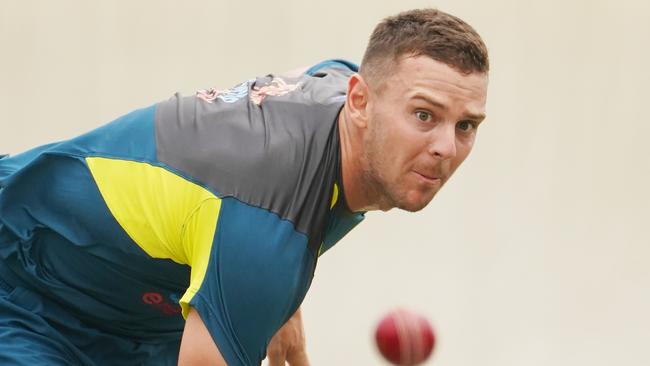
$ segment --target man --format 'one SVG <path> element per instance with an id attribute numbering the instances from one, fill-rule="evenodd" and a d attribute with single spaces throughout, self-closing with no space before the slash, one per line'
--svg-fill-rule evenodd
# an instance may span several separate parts
<path id="1" fill-rule="evenodd" d="M 260 77 L 227 90 L 205 89 L 190 97 L 177 97 L 131 113 L 87 134 L 0 160 L 0 338 L 0 364 L 97 365 L 107 364 L 259 365 L 268 350 L 270 365 L 308 366 L 299 307 L 311 282 L 317 259 L 363 219 L 364 211 L 397 208 L 414 211 L 424 208 L 472 150 L 477 127 L 484 118 L 488 65 L 487 50 L 477 33 L 461 20 L 434 9 L 408 11 L 382 21 L 373 32 L 360 68 L 339 59 L 321 63 L 301 73 Z"/>

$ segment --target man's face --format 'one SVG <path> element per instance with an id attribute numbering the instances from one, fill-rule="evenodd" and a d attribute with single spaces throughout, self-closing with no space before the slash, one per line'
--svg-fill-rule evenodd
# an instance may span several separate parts
<path id="1" fill-rule="evenodd" d="M 377 195 L 380 209 L 385 210 L 395 207 L 410 211 L 417 211 L 424 208 L 470 153 L 475 139 L 477 127 L 484 118 L 488 82 L 487 75 L 474 73 L 465 75 L 442 63 L 425 56 L 403 57 L 395 67 L 394 72 L 379 85 L 369 84 L 368 111 L 368 128 L 364 137 L 364 181 Z"/>

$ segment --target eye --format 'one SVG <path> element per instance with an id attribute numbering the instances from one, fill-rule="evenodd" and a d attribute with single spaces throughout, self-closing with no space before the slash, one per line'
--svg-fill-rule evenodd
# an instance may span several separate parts
<path id="1" fill-rule="evenodd" d="M 477 125 L 475 122 L 471 121 L 461 121 L 457 123 L 457 127 L 461 130 L 465 132 L 471 131 L 476 129 Z"/>
<path id="2" fill-rule="evenodd" d="M 416 118 L 421 121 L 424 122 L 428 122 L 432 120 L 432 116 L 429 112 L 423 111 L 416 111 L 415 114 Z"/>

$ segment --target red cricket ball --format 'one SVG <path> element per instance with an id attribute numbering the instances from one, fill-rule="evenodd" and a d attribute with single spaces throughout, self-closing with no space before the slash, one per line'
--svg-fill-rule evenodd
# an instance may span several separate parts
<path id="1" fill-rule="evenodd" d="M 425 361 L 430 355 L 435 344 L 435 337 L 431 326 L 428 320 L 424 317 L 411 311 L 404 309 L 397 309 L 386 314 L 378 325 L 375 334 L 376 342 L 380 352 L 387 360 L 396 365 L 405 366 L 410 366 L 417 365 Z"/>

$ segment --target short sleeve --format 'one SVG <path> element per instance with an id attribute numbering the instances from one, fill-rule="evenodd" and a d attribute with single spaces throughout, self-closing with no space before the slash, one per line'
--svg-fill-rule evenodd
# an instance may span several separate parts
<path id="1" fill-rule="evenodd" d="M 221 199 L 214 198 L 203 201 L 188 218 L 183 228 L 183 244 L 191 267 L 190 284 L 179 302 L 181 306 L 183 317 L 187 317 L 190 306 L 195 308 L 211 335 L 220 352 L 229 365 L 245 365 L 249 363 L 246 357 L 242 354 L 241 347 L 237 341 L 232 328 L 227 322 L 228 318 L 223 307 L 212 301 L 207 301 L 200 292 L 207 281 L 211 286 L 211 276 L 207 274 L 211 258 L 214 258 L 212 251 L 217 250 L 216 235 L 221 209 Z M 220 293 L 210 297 L 220 297 Z"/>
<path id="2" fill-rule="evenodd" d="M 192 269 L 190 285 L 180 302 L 185 315 L 191 307 L 197 311 L 224 358 L 230 366 L 258 364 L 264 359 L 267 344 L 273 335 L 298 307 L 308 289 L 314 269 L 314 259 L 307 247 L 307 239 L 304 234 L 296 231 L 292 223 L 265 209 L 249 205 L 231 197 L 224 197 L 204 202 L 187 222 L 184 235 Z"/>
<path id="3" fill-rule="evenodd" d="M 183 317 L 186 318 L 189 311 L 189 303 L 199 290 L 204 279 L 208 266 L 211 251 L 221 206 L 221 200 L 217 198 L 212 198 L 203 201 L 190 215 L 183 226 L 182 239 L 183 246 L 191 268 L 191 274 L 190 283 L 188 288 L 180 301 Z"/>

